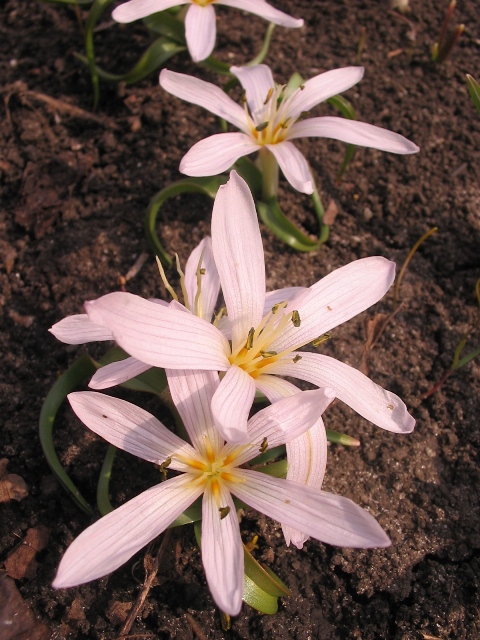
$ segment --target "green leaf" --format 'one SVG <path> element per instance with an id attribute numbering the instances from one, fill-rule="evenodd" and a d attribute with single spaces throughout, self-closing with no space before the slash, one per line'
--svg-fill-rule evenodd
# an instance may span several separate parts
<path id="1" fill-rule="evenodd" d="M 243 601 L 247 604 L 261 613 L 269 615 L 274 615 L 278 610 L 278 599 L 275 597 L 268 594 L 259 587 L 246 575 L 244 577 L 244 582 Z"/>
<path id="2" fill-rule="evenodd" d="M 360 441 L 357 439 L 345 434 L 336 431 L 328 430 L 327 428 L 326 432 L 328 441 L 333 443 L 340 444 L 346 446 L 360 446 Z"/>
<path id="3" fill-rule="evenodd" d="M 288 588 L 273 571 L 267 571 L 252 555 L 244 545 L 244 557 L 245 575 L 261 589 L 269 595 L 275 597 L 290 596 L 291 592 Z"/>
<path id="4" fill-rule="evenodd" d="M 99 78 L 95 61 L 94 42 L 94 31 L 97 23 L 103 13 L 110 4 L 112 4 L 113 0 L 95 0 L 90 10 L 85 23 L 85 49 L 93 87 L 94 97 L 94 108 L 98 107 L 99 97 Z"/>
<path id="5" fill-rule="evenodd" d="M 144 24 L 152 31 L 158 34 L 166 37 L 186 47 L 185 30 L 184 23 L 178 19 L 168 11 L 163 11 L 150 15 L 143 19 Z"/>
<path id="6" fill-rule="evenodd" d="M 269 23 L 265 35 L 262 47 L 258 54 L 254 58 L 248 62 L 245 66 L 254 66 L 262 63 L 267 55 L 268 53 L 272 35 L 276 25 L 272 23 Z"/>
<path id="7" fill-rule="evenodd" d="M 156 232 L 157 218 L 160 207 L 170 198 L 185 193 L 198 193 L 214 199 L 218 190 L 219 186 L 227 182 L 227 176 L 222 175 L 218 176 L 201 178 L 188 178 L 175 182 L 158 192 L 151 200 L 148 206 L 145 219 L 145 235 L 152 249 L 164 265 L 171 265 L 172 259 L 166 251 L 160 241 Z"/>
<path id="8" fill-rule="evenodd" d="M 478 112 L 480 113 L 480 86 L 474 78 L 470 75 L 466 73 L 468 91 Z"/>
<path id="9" fill-rule="evenodd" d="M 272 463 L 256 469 L 258 471 L 277 478 L 285 478 L 287 474 L 288 468 L 288 463 L 287 459 Z"/>
<path id="10" fill-rule="evenodd" d="M 166 375 L 164 369 L 152 367 L 150 369 L 132 379 L 126 381 L 119 386 L 135 391 L 151 393 L 157 395 L 161 395 L 167 385 Z M 98 362 L 94 361 L 95 366 L 98 369 L 105 365 L 120 361 L 129 357 L 127 353 L 119 347 L 112 347 L 100 358 Z"/>
<path id="11" fill-rule="evenodd" d="M 328 99 L 327 102 L 333 106 L 346 118 L 354 120 L 356 119 L 356 113 L 352 104 L 345 98 L 341 95 L 337 95 Z M 336 181 L 339 182 L 343 176 L 346 170 L 353 158 L 356 150 L 356 146 L 352 144 L 347 144 L 342 164 L 336 176 Z"/>
<path id="12" fill-rule="evenodd" d="M 201 521 L 202 515 L 202 497 L 200 497 L 173 522 L 169 526 L 169 528 L 172 528 Z"/>
<path id="13" fill-rule="evenodd" d="M 53 385 L 42 406 L 39 421 L 39 436 L 44 455 L 52 471 L 62 486 L 77 505 L 87 514 L 93 515 L 93 509 L 83 497 L 75 485 L 71 480 L 60 462 L 56 453 L 53 442 L 53 427 L 57 412 L 69 393 L 73 391 L 87 378 L 95 373 L 95 365 L 88 356 L 84 355 L 75 362 Z"/>

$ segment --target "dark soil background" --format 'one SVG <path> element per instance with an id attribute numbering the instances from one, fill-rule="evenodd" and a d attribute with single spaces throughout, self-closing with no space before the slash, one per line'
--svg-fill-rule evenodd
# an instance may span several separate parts
<path id="1" fill-rule="evenodd" d="M 331 68 L 355 64 L 359 37 L 365 28 L 364 80 L 346 94 L 361 119 L 400 132 L 420 145 L 420 154 L 406 158 L 360 148 L 341 183 L 334 181 L 345 147 L 328 139 L 299 142 L 313 166 L 325 205 L 332 201 L 338 208 L 328 243 L 314 254 L 302 255 L 285 248 L 264 228 L 268 288 L 309 284 L 353 259 L 379 254 L 396 261 L 399 268 L 417 239 L 435 224 L 439 229 L 414 256 L 401 288 L 402 307 L 369 357 L 370 377 L 404 398 L 417 420 L 416 432 L 405 437 L 381 431 L 338 403 L 325 417 L 326 426 L 361 438 L 358 450 L 331 446 L 325 488 L 349 497 L 372 512 L 391 537 L 392 548 L 380 551 L 344 550 L 309 541 L 302 551 L 285 547 L 278 524 L 248 511 L 242 521 L 245 540 L 259 534 L 258 558 L 276 571 L 292 590 L 292 597 L 282 600 L 277 616 L 263 616 L 246 606 L 226 633 L 206 587 L 200 558 L 191 528 L 176 529 L 157 579 L 131 632 L 134 638 L 284 639 L 475 639 L 480 637 L 479 603 L 480 536 L 479 525 L 480 365 L 475 361 L 457 372 L 429 400 L 420 400 L 450 366 L 456 346 L 468 334 L 467 350 L 479 346 L 479 310 L 474 291 L 480 272 L 480 120 L 466 91 L 465 72 L 480 77 L 479 9 L 477 0 L 459 0 L 455 18 L 467 28 L 450 61 L 440 66 L 430 63 L 430 48 L 439 32 L 447 2 L 412 0 L 407 22 L 382 1 L 342 0 L 275 0 L 274 5 L 307 22 L 301 30 L 276 29 L 267 61 L 281 83 L 296 69 L 306 78 Z M 9 460 L 7 473 L 20 475 L 28 485 L 28 497 L 1 505 L 1 560 L 9 558 L 0 578 L 0 638 L 5 639 L 115 639 L 144 579 L 143 552 L 111 576 L 76 589 L 55 592 L 49 587 L 65 548 L 90 522 L 58 485 L 41 454 L 37 424 L 42 401 L 56 379 L 85 349 L 59 344 L 46 330 L 66 315 L 80 312 L 84 301 L 120 288 L 120 280 L 147 248 L 142 229 L 145 208 L 153 193 L 178 178 L 179 160 L 195 141 L 219 130 L 216 118 L 161 91 L 156 75 L 127 90 L 103 86 L 100 108 L 93 114 L 89 75 L 73 54 L 84 49 L 75 9 L 32 1 L 8 0 L 0 5 L 0 65 L 2 81 L 0 183 L 2 202 L 0 248 L 2 456 Z M 55 425 L 59 455 L 80 490 L 93 502 L 105 444 L 89 434 L 65 409 Z M 183 260 L 209 229 L 210 201 L 184 196 L 166 205 L 158 230 L 167 249 Z M 266 24 L 260 19 L 219 6 L 217 55 L 232 64 L 243 64 L 257 52 Z M 99 63 L 109 70 L 123 71 L 133 64 L 150 40 L 143 26 L 112 26 L 95 36 Z M 120 453 L 113 469 L 112 500 L 117 505 L 159 480 L 154 469 Z M 369 312 L 336 329 L 323 351 L 357 367 L 360 363 Z M 126 290 L 148 296 L 166 297 L 151 255 L 140 273 L 126 284 Z M 286 212 L 314 234 L 315 228 L 309 200 L 286 187 L 281 202 Z M 217 77 L 195 66 L 185 53 L 167 66 L 217 82 Z M 162 417 L 158 403 L 144 396 L 135 399 Z M 376 311 L 388 312 L 393 302 L 390 293 Z M 17 550 L 34 549 L 22 566 Z M 408 31 L 416 34 L 410 59 Z M 314 113 L 334 113 L 325 104 Z"/>

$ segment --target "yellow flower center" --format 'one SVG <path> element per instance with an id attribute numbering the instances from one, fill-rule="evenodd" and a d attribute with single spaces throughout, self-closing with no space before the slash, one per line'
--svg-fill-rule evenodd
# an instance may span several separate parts
<path id="1" fill-rule="evenodd" d="M 287 97 L 284 92 L 286 87 L 280 85 L 275 88 L 271 88 L 268 93 L 265 100 L 263 109 L 254 114 L 249 114 L 247 103 L 245 102 L 247 117 L 252 137 L 254 138 L 259 145 L 276 144 L 282 142 L 286 137 L 291 126 L 296 121 L 289 117 L 288 118 Z"/>
<path id="2" fill-rule="evenodd" d="M 214 0 L 190 0 L 193 1 L 191 2 L 200 6 L 206 6 L 216 1 Z"/>

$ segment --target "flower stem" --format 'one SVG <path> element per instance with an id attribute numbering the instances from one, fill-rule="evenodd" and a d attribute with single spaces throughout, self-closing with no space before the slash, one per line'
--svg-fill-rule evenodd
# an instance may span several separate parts
<path id="1" fill-rule="evenodd" d="M 266 148 L 261 148 L 259 152 L 259 167 L 262 173 L 262 200 L 265 202 L 277 197 L 278 193 L 279 173 L 279 167 L 276 159 L 272 153 Z"/>

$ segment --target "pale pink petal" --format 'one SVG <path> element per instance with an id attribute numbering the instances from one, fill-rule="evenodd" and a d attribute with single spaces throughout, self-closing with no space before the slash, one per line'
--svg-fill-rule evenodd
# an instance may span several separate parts
<path id="1" fill-rule="evenodd" d="M 274 8 L 264 0 L 217 0 L 217 3 L 227 6 L 232 7 L 252 13 L 261 17 L 268 21 L 281 26 L 292 28 L 296 28 L 301 27 L 305 22 L 301 19 L 295 19 L 281 11 Z"/>
<path id="2" fill-rule="evenodd" d="M 206 109 L 212 113 L 226 120 L 240 129 L 247 132 L 249 131 L 246 114 L 243 108 L 235 102 L 219 87 L 213 84 L 191 76 L 170 71 L 164 68 L 160 74 L 160 84 L 165 90 L 179 98 L 200 106 Z"/>
<path id="3" fill-rule="evenodd" d="M 381 257 L 377 256 L 357 260 L 332 272 L 312 286 L 303 294 L 295 298 L 295 308 L 300 313 L 300 327 L 289 326 L 278 340 L 271 345 L 269 349 L 280 352 L 287 348 L 302 346 L 327 332 L 342 323 L 347 321 L 379 301 L 389 289 L 395 278 L 395 263 Z"/>
<path id="4" fill-rule="evenodd" d="M 286 444 L 288 465 L 287 479 L 314 488 L 321 489 L 326 468 L 327 458 L 327 438 L 323 421 L 320 417 L 315 424 L 305 433 Z M 301 549 L 308 536 L 302 532 L 282 524 L 282 528 L 287 546 L 293 543 L 297 548 Z"/>
<path id="5" fill-rule="evenodd" d="M 65 318 L 52 326 L 49 330 L 56 338 L 65 343 L 74 345 L 78 344 L 82 344 L 94 341 L 105 341 L 114 339 L 112 333 L 108 328 L 98 325 L 91 321 L 87 314 L 77 314 Z"/>
<path id="6" fill-rule="evenodd" d="M 315 106 L 331 97 L 343 92 L 355 85 L 361 80 L 364 74 L 364 67 L 346 67 L 325 72 L 307 80 L 301 88 L 292 94 L 285 106 L 289 116 L 294 120 L 300 116 L 302 112 L 307 112 Z"/>
<path id="7" fill-rule="evenodd" d="M 227 484 L 233 494 L 250 506 L 272 518 L 323 542 L 338 546 L 360 548 L 387 547 L 391 544 L 389 538 L 370 514 L 346 498 L 331 494 L 287 480 L 279 479 L 252 470 L 236 469 L 232 474 L 236 479 Z"/>
<path id="8" fill-rule="evenodd" d="M 368 147 L 388 152 L 400 154 L 411 154 L 419 151 L 419 147 L 400 134 L 366 123 L 339 117 L 318 117 L 308 119 L 295 123 L 288 132 L 288 139 L 307 137 L 325 137 L 334 139 L 359 146 Z"/>
<path id="9" fill-rule="evenodd" d="M 92 377 L 88 386 L 93 389 L 99 390 L 109 388 L 123 383 L 143 373 L 152 367 L 132 357 L 128 358 L 102 366 Z"/>
<path id="10" fill-rule="evenodd" d="M 260 123 L 262 120 L 262 115 L 265 110 L 265 104 L 271 90 L 275 89 L 275 83 L 270 69 L 267 65 L 261 64 L 260 65 L 237 67 L 234 66 L 230 68 L 231 73 L 237 77 L 245 91 L 245 94 L 248 106 L 255 122 Z"/>
<path id="11" fill-rule="evenodd" d="M 305 352 L 301 352 L 301 359 L 295 363 L 285 358 L 278 362 L 275 368 L 275 374 L 298 378 L 319 386 L 328 386 L 334 389 L 337 397 L 365 418 L 385 430 L 397 433 L 410 433 L 415 425 L 415 420 L 408 412 L 406 407 L 402 400 L 392 392 L 385 390 L 359 371 L 328 356 Z"/>
<path id="12" fill-rule="evenodd" d="M 221 317 L 215 324 L 217 327 L 228 340 L 232 340 L 232 335 L 231 324 L 228 317 L 229 316 L 223 315 Z"/>
<path id="13" fill-rule="evenodd" d="M 301 193 L 312 194 L 314 189 L 313 181 L 307 161 L 300 151 L 289 141 L 285 141 L 275 144 L 265 145 L 275 157 L 285 177 L 292 186 Z"/>
<path id="14" fill-rule="evenodd" d="M 148 490 L 102 518 L 83 532 L 70 546 L 63 557 L 53 584 L 53 588 L 66 588 L 78 585 L 107 575 L 122 565 L 144 546 L 160 534 L 187 508 L 201 495 L 203 488 L 193 485 L 191 476 L 187 474 L 169 480 Z"/>
<path id="15" fill-rule="evenodd" d="M 215 602 L 221 611 L 234 617 L 239 614 L 242 604 L 244 576 L 244 554 L 235 505 L 228 490 L 224 487 L 222 483 L 218 483 L 218 494 L 214 494 L 210 485 L 205 491 L 202 503 L 202 528 L 201 547 L 202 559 L 209 588 Z M 220 509 L 225 513 L 228 508 L 228 512 L 223 518 Z"/>
<path id="16" fill-rule="evenodd" d="M 226 355 L 230 350 L 227 340 L 213 325 L 195 316 L 170 307 L 165 307 L 129 293 L 115 292 L 85 304 L 86 311 L 93 322 L 109 328 L 118 344 L 130 355 L 147 364 L 164 368 L 185 369 L 224 370 L 230 365 Z"/>
<path id="17" fill-rule="evenodd" d="M 233 364 L 227 371 L 212 399 L 211 408 L 216 426 L 224 440 L 233 443 L 243 443 L 248 439 L 247 430 L 248 417 L 255 395 L 255 383 L 252 377 Z"/>
<path id="18" fill-rule="evenodd" d="M 187 292 L 189 304 L 192 313 L 210 322 L 217 302 L 220 288 L 220 281 L 218 271 L 214 261 L 211 238 L 206 236 L 192 252 L 189 257 L 185 269 L 185 287 Z M 197 301 L 198 285 L 197 271 L 199 267 L 203 271 L 200 275 L 200 294 Z"/>
<path id="19" fill-rule="evenodd" d="M 119 6 L 112 12 L 113 19 L 120 23 L 128 23 L 146 17 L 155 13 L 160 12 L 172 7 L 187 4 L 191 0 L 131 0 Z"/>
<path id="20" fill-rule="evenodd" d="M 268 313 L 272 308 L 273 306 L 282 302 L 294 300 L 299 294 L 304 293 L 307 289 L 307 287 L 302 287 L 298 286 L 296 287 L 288 287 L 268 292 L 265 297 L 264 314 Z M 286 308 L 289 306 L 287 304 Z"/>
<path id="21" fill-rule="evenodd" d="M 194 62 L 198 62 L 203 60 L 211 54 L 215 45 L 216 33 L 216 18 L 214 9 L 212 5 L 203 6 L 192 3 L 188 10 L 185 19 L 185 36 L 189 52 Z"/>
<path id="22" fill-rule="evenodd" d="M 150 462 L 161 464 L 169 458 L 173 458 L 169 467 L 176 470 L 185 470 L 189 468 L 173 457 L 177 455 L 190 458 L 198 459 L 198 455 L 191 446 L 174 434 L 152 415 L 146 411 L 126 401 L 94 392 L 75 392 L 69 394 L 68 398 L 73 410 L 80 420 L 91 430 L 118 448 Z"/>
<path id="23" fill-rule="evenodd" d="M 229 169 L 239 158 L 254 152 L 259 148 L 256 142 L 246 134 L 241 132 L 227 132 L 213 135 L 202 140 L 195 144 L 183 157 L 180 164 L 180 171 L 186 175 L 195 177 L 202 176 L 210 176 L 217 175 Z"/>
<path id="24" fill-rule="evenodd" d="M 193 445 L 204 457 L 208 457 L 208 444 L 217 453 L 224 443 L 214 425 L 211 409 L 211 402 L 219 383 L 218 373 L 210 371 L 193 371 L 171 370 L 166 371 L 171 396 Z"/>
<path id="25" fill-rule="evenodd" d="M 272 403 L 276 402 L 281 399 L 300 392 L 300 389 L 291 383 L 276 375 L 270 375 L 265 374 L 258 376 L 255 380 L 256 386 L 259 391 L 265 395 L 268 400 Z"/>
<path id="26" fill-rule="evenodd" d="M 257 326 L 263 316 L 265 293 L 265 271 L 263 247 L 255 206 L 250 190 L 246 183 L 236 172 L 232 170 L 228 183 L 219 188 L 214 204 L 211 223 L 213 252 L 219 274 L 227 310 L 232 329 L 232 351 L 244 345 L 250 329 Z"/>
<path id="27" fill-rule="evenodd" d="M 257 456 L 264 447 L 272 448 L 286 443 L 298 437 L 315 425 L 321 415 L 333 400 L 335 396 L 331 389 L 326 388 L 315 391 L 306 391 L 295 393 L 289 397 L 280 400 L 262 410 L 248 421 L 248 440 L 250 444 L 240 454 L 235 456 L 235 465 L 239 466 Z M 227 456 L 234 449 L 233 445 L 227 445 L 223 451 Z"/>

